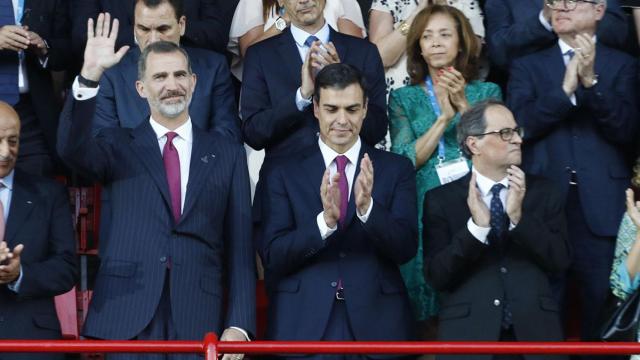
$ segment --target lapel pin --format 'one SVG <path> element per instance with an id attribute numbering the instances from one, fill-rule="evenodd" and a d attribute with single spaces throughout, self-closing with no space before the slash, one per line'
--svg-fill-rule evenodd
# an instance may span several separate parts
<path id="1" fill-rule="evenodd" d="M 207 163 L 208 163 L 208 158 L 207 156 L 203 156 L 201 159 L 202 162 Z"/>
<path id="2" fill-rule="evenodd" d="M 28 200 L 27 203 L 28 204 L 32 204 L 32 201 Z"/>

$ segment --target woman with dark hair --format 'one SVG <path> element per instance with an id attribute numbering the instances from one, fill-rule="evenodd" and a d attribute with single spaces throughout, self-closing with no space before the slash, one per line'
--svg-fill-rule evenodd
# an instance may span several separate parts
<path id="1" fill-rule="evenodd" d="M 462 176 L 468 171 L 468 163 L 462 156 L 456 140 L 456 125 L 461 114 L 472 104 L 488 98 L 501 99 L 501 92 L 496 84 L 476 80 L 479 49 L 480 44 L 464 14 L 454 7 L 443 5 L 430 5 L 415 16 L 407 35 L 407 68 L 412 84 L 391 92 L 389 100 L 389 114 L 392 151 L 407 157 L 415 164 L 417 182 L 418 214 L 422 217 L 422 204 L 426 191 Z M 402 271 L 419 320 L 425 320 L 437 313 L 436 293 L 425 283 L 423 275 L 422 250 L 422 241 L 420 237 L 418 256 L 403 266 Z M 422 234 L 422 224 L 419 220 L 419 234 Z"/>
<path id="2" fill-rule="evenodd" d="M 640 283 L 640 238 L 640 232 L 637 231 L 640 226 L 640 202 L 636 201 L 635 194 L 640 195 L 640 158 L 638 158 L 633 169 L 634 175 L 631 181 L 631 188 L 626 190 L 626 206 L 627 210 L 621 222 L 617 237 L 616 244 L 615 253 L 610 280 L 612 291 L 614 295 L 623 301 L 635 291 Z M 640 355 L 632 355 L 631 360 L 640 360 Z"/>

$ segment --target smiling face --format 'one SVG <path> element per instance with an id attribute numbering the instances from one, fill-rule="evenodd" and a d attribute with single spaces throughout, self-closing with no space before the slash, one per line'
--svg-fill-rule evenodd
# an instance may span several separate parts
<path id="1" fill-rule="evenodd" d="M 315 33 L 320 27 L 324 25 L 324 17 L 323 13 L 326 0 L 284 0 L 284 5 L 286 13 L 288 14 L 292 24 L 310 33 Z"/>
<path id="2" fill-rule="evenodd" d="M 324 143 L 338 153 L 343 154 L 354 145 L 358 138 L 367 110 L 367 103 L 362 89 L 358 83 L 354 83 L 349 85 L 343 89 L 339 89 L 330 87 L 320 89 L 319 99 L 314 101 L 314 113 L 319 122 L 320 136 Z"/>
<path id="3" fill-rule="evenodd" d="M 598 4 L 594 4 L 582 2 L 578 2 L 575 9 L 569 10 L 562 5 L 552 11 L 551 19 L 553 30 L 557 33 L 559 37 L 564 38 L 568 37 L 573 38 L 576 34 L 587 33 L 591 35 L 595 33 L 597 27 L 597 23 L 604 15 L 606 6 L 602 3 Z"/>
<path id="4" fill-rule="evenodd" d="M 187 61 L 184 55 L 178 51 L 167 53 L 150 53 L 147 58 L 146 63 L 146 69 L 143 78 L 135 83 L 140 97 L 147 98 L 153 118 L 159 122 L 167 121 L 170 122 L 175 119 L 186 121 L 189 106 L 196 83 L 196 76 L 190 72 Z"/>
<path id="5" fill-rule="evenodd" d="M 453 66 L 459 51 L 459 45 L 460 41 L 455 21 L 451 16 L 441 13 L 435 13 L 429 20 L 424 30 L 419 43 L 423 59 L 427 64 L 431 72 L 444 67 Z"/>
<path id="6" fill-rule="evenodd" d="M 136 42 L 140 48 L 140 50 L 144 50 L 150 43 L 156 42 L 161 40 L 179 44 L 180 38 L 184 34 L 185 30 L 186 19 L 183 15 L 180 19 L 176 19 L 176 14 L 174 9 L 168 2 L 164 2 L 153 8 L 145 6 L 142 1 L 138 1 L 135 7 L 135 15 L 134 34 Z"/>
<path id="7" fill-rule="evenodd" d="M 3 102 L 0 105 L 0 178 L 4 178 L 14 169 L 18 154 L 19 147 L 20 125 L 19 117 L 12 107 Z"/>

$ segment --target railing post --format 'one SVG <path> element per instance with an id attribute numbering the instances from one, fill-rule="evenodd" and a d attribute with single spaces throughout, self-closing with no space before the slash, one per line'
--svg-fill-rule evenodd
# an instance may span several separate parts
<path id="1" fill-rule="evenodd" d="M 205 360 L 217 360 L 218 356 L 218 347 L 217 349 L 218 340 L 217 336 L 214 332 L 210 332 L 205 335 L 204 344 Z"/>

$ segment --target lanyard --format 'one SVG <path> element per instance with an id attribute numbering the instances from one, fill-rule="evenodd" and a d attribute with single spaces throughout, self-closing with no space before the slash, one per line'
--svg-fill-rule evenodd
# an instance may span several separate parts
<path id="1" fill-rule="evenodd" d="M 431 79 L 428 75 L 425 80 L 426 90 L 428 98 L 435 113 L 436 117 L 440 116 L 441 112 L 433 87 L 433 84 Z M 444 135 L 439 139 L 438 146 L 438 159 L 441 164 L 445 158 L 445 152 L 446 148 L 445 146 Z"/>

